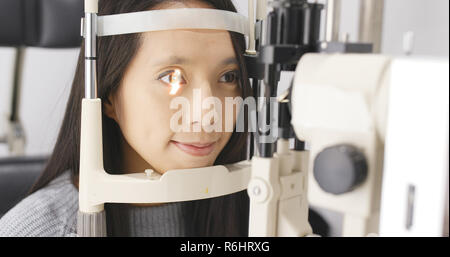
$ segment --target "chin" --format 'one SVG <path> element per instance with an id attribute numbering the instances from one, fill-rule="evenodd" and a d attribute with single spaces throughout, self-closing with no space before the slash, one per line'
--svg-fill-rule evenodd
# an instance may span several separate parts
<path id="1" fill-rule="evenodd" d="M 176 169 L 185 169 L 198 168 L 211 166 L 214 164 L 214 160 L 211 160 L 211 158 L 206 159 L 194 158 L 188 158 L 181 160 L 179 159 L 175 161 L 180 163 L 180 164 Z"/>

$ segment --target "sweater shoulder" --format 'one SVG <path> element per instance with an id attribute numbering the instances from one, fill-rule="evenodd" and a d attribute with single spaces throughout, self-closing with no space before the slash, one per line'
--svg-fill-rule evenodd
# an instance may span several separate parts
<path id="1" fill-rule="evenodd" d="M 15 236 L 19 237 L 36 236 L 48 237 L 53 236 L 73 236 L 76 232 L 76 219 L 78 208 L 78 191 L 71 182 L 70 177 L 70 172 L 67 171 L 62 174 L 53 180 L 46 186 L 42 188 L 25 198 L 3 216 L 0 220 L 0 236 Z"/>

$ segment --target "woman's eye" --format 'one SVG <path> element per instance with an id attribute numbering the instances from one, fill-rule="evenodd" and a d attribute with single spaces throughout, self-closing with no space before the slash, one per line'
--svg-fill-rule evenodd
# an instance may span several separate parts
<path id="1" fill-rule="evenodd" d="M 163 73 L 157 78 L 166 84 L 168 86 L 169 90 L 169 95 L 176 95 L 179 91 L 183 84 L 187 83 L 186 82 L 183 77 L 180 70 L 178 69 L 174 69 L 176 70 L 170 70 Z"/>
<path id="2" fill-rule="evenodd" d="M 177 70 L 170 70 L 165 72 L 158 76 L 158 80 L 160 80 L 170 85 L 175 84 L 181 84 L 185 83 L 185 81 L 182 75 L 180 70 L 176 69 Z"/>
<path id="3" fill-rule="evenodd" d="M 224 83 L 236 83 L 238 80 L 238 72 L 236 71 L 232 71 L 225 74 L 220 78 L 219 82 Z"/>

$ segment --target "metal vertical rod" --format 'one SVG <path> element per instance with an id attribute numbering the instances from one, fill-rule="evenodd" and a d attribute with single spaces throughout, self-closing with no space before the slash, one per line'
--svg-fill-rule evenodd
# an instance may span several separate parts
<path id="1" fill-rule="evenodd" d="M 250 12 L 250 7 L 252 10 L 252 12 L 255 7 L 249 0 L 249 17 L 255 16 L 256 20 L 256 23 L 250 26 L 250 29 L 253 29 L 255 33 L 254 50 L 255 50 L 254 54 L 258 54 L 261 48 L 261 46 L 265 44 L 266 40 L 265 30 L 267 25 L 266 21 L 267 15 L 267 0 L 256 0 L 256 15 L 255 14 Z M 258 136 L 259 130 L 258 119 L 258 115 L 256 115 L 256 124 L 251 124 L 256 126 L 255 132 L 251 132 L 249 138 L 248 155 L 248 159 L 250 159 L 254 156 L 259 156 L 258 147 Z M 259 110 L 258 98 L 261 85 L 261 81 L 253 77 L 252 82 L 252 92 L 255 99 L 257 110 Z M 252 54 L 251 52 L 247 51 L 248 54 Z"/>
<path id="2" fill-rule="evenodd" d="M 13 87 L 12 90 L 12 96 L 10 114 L 9 121 L 12 122 L 18 122 L 19 120 L 20 95 L 22 80 L 24 61 L 24 48 L 20 47 L 17 47 L 16 50 L 15 62 Z"/>
<path id="3" fill-rule="evenodd" d="M 97 24 L 98 0 L 85 0 L 85 8 L 84 27 L 83 31 L 85 36 L 85 98 L 82 102 L 81 125 L 79 187 L 79 209 L 77 217 L 77 236 L 90 237 L 106 236 L 106 215 L 103 204 L 96 206 L 88 206 L 88 187 L 85 178 L 89 173 L 103 168 L 102 144 L 101 113 L 101 100 L 97 99 L 97 86 L 96 65 L 97 55 L 96 51 L 97 45 Z"/>
<path id="4" fill-rule="evenodd" d="M 255 47 L 255 4 L 254 0 L 248 0 L 248 10 L 249 30 L 249 47 L 247 51 L 248 54 L 256 54 Z"/>
<path id="5" fill-rule="evenodd" d="M 258 155 L 258 151 L 255 151 L 255 146 L 257 146 L 257 138 L 256 136 L 258 132 L 259 127 L 258 124 L 258 115 L 256 115 L 256 124 L 253 124 L 253 119 L 250 117 L 251 113 L 248 117 L 249 121 L 250 119 L 251 128 L 255 130 L 255 132 L 250 132 L 249 135 L 248 150 L 248 154 L 247 158 L 248 160 L 252 159 L 253 156 Z M 255 98 L 256 109 L 258 110 L 258 102 L 257 104 L 258 96 L 258 90 L 260 86 L 260 80 L 254 79 L 252 79 L 252 93 Z M 252 127 L 255 126 L 257 127 Z"/>
<path id="6" fill-rule="evenodd" d="M 373 53 L 380 53 L 381 51 L 382 36 L 383 18 L 384 4 L 384 0 L 361 0 L 360 10 L 359 25 L 359 42 L 372 43 L 373 45 Z"/>
<path id="7" fill-rule="evenodd" d="M 326 13 L 326 24 L 325 41 L 330 42 L 335 41 L 339 41 L 340 20 L 341 18 L 341 8 L 342 4 L 341 0 L 328 0 L 327 2 Z"/>
<path id="8" fill-rule="evenodd" d="M 97 98 L 97 74 L 96 67 L 97 55 L 96 51 L 97 27 L 97 13 L 85 13 L 85 27 L 84 32 L 85 30 L 85 99 L 93 99 Z"/>

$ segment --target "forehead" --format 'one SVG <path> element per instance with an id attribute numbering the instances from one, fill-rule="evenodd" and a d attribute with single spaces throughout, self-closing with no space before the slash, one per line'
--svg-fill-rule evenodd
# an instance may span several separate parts
<path id="1" fill-rule="evenodd" d="M 214 8 L 210 4 L 202 0 L 165 0 L 159 4 L 154 7 L 153 9 L 167 9 L 186 8 Z"/>
<path id="2" fill-rule="evenodd" d="M 195 29 L 185 30 L 180 30 L 160 31 L 143 33 L 141 49 L 147 53 L 153 55 L 169 55 L 189 56 L 193 58 L 216 58 L 234 56 L 234 51 L 230 35 L 227 31 L 215 30 L 200 30 Z"/>

